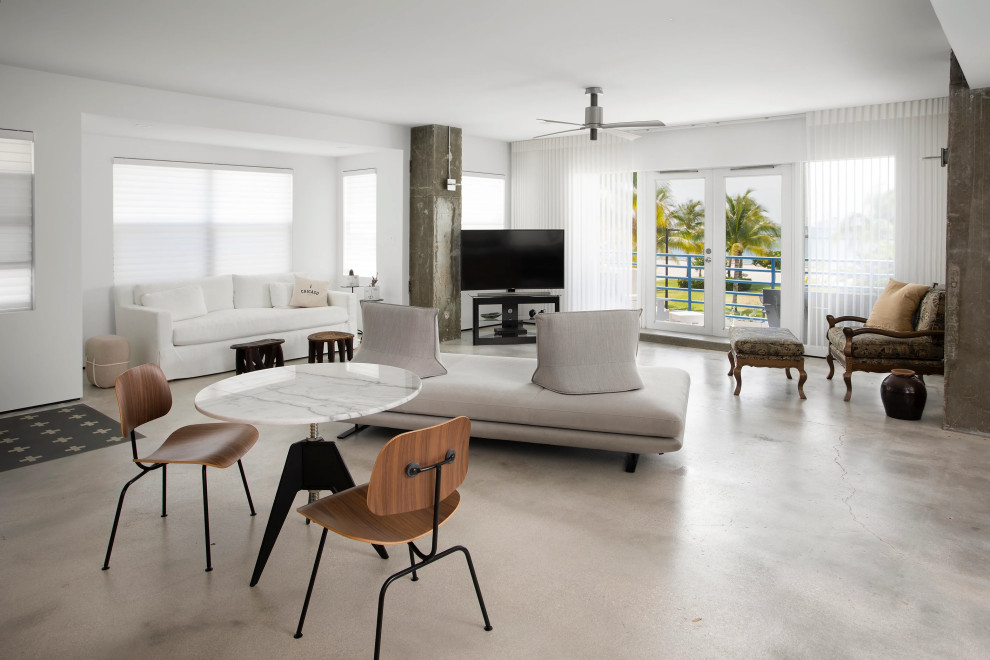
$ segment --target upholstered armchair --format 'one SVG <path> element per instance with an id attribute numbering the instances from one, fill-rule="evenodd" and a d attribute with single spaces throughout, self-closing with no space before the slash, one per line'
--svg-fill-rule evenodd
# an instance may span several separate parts
<path id="1" fill-rule="evenodd" d="M 901 331 L 865 325 L 861 327 L 839 326 L 840 323 L 849 322 L 867 324 L 869 319 L 853 316 L 826 316 L 829 327 L 827 333 L 829 348 L 827 359 L 829 368 L 828 379 L 834 376 L 834 359 L 844 366 L 843 378 L 846 385 L 845 402 L 850 400 L 852 391 L 851 374 L 855 371 L 885 373 L 895 368 L 914 370 L 919 376 L 944 373 L 944 322 L 945 290 L 932 287 L 923 296 L 910 316 L 910 329 Z"/>

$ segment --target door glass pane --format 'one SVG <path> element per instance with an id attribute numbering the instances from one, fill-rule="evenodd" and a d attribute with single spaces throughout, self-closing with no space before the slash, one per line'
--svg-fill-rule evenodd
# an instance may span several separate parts
<path id="1" fill-rule="evenodd" d="M 695 325 L 704 325 L 704 285 L 705 208 L 705 178 L 686 178 L 681 179 L 657 180 L 654 191 L 654 199 L 656 206 L 656 321 Z"/>
<path id="2" fill-rule="evenodd" d="M 737 326 L 779 327 L 780 289 L 782 279 L 780 238 L 781 234 L 782 202 L 781 190 L 782 180 L 781 175 L 726 176 L 725 229 L 725 291 L 719 293 L 725 297 L 725 329 Z"/>

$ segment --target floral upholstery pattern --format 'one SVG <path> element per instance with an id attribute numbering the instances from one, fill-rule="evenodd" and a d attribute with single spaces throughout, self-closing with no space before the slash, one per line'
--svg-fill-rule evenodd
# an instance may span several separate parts
<path id="1" fill-rule="evenodd" d="M 918 317 L 915 329 L 920 331 L 929 330 L 945 331 L 945 291 L 941 289 L 937 289 L 933 288 L 924 296 L 919 305 Z"/>
<path id="2" fill-rule="evenodd" d="M 852 338 L 852 356 L 857 359 L 896 360 L 942 360 L 944 356 L 944 348 L 942 342 L 933 342 L 930 337 L 897 338 L 867 333 Z M 841 327 L 833 327 L 828 330 L 827 336 L 830 344 L 840 355 L 844 355 L 846 344 L 846 339 Z"/>
<path id="3" fill-rule="evenodd" d="M 740 327 L 735 327 L 730 330 L 729 338 L 732 351 L 738 355 L 757 356 L 771 358 L 801 358 L 804 353 L 804 346 L 790 331 L 784 328 Z"/>

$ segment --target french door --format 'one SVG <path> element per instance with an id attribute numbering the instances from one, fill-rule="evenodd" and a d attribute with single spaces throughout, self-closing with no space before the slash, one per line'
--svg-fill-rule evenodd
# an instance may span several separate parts
<path id="1" fill-rule="evenodd" d="M 725 337 L 731 327 L 743 325 L 768 327 L 780 325 L 781 293 L 799 292 L 801 284 L 787 283 L 781 266 L 795 237 L 791 226 L 790 166 L 702 170 L 686 172 L 652 172 L 643 177 L 645 189 L 639 193 L 641 216 L 653 217 L 655 231 L 640 231 L 638 253 L 644 255 L 641 284 L 647 325 L 656 329 Z M 790 273 L 801 272 L 791 266 Z"/>

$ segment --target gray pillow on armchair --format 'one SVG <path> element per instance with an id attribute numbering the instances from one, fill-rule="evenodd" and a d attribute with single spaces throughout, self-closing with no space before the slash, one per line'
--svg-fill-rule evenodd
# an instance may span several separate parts
<path id="1" fill-rule="evenodd" d="M 536 317 L 537 339 L 537 368 L 532 377 L 533 382 L 547 389 L 563 394 L 579 394 L 617 392 L 641 389 L 643 385 L 636 365 L 639 337 L 641 310 L 604 310 L 540 314 Z"/>
<path id="2" fill-rule="evenodd" d="M 406 369 L 424 378 L 446 374 L 447 370 L 440 361 L 438 322 L 438 309 L 414 307 L 376 302 L 362 301 L 363 335 L 359 350 L 354 356 L 353 362 L 382 364 Z"/>

